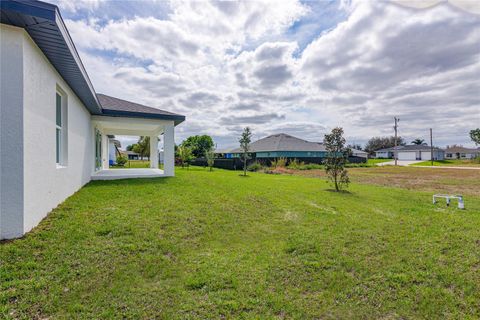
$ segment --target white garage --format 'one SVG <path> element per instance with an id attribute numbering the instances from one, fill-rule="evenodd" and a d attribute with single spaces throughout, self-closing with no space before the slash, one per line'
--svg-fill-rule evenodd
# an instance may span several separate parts
<path id="1" fill-rule="evenodd" d="M 431 160 L 431 152 L 427 152 L 423 151 L 424 152 L 420 152 L 420 156 L 421 160 Z"/>
<path id="2" fill-rule="evenodd" d="M 426 145 L 406 145 L 397 147 L 398 153 L 398 160 L 409 161 L 421 160 L 424 161 L 431 160 L 431 153 L 432 151 L 430 146 Z M 433 149 L 433 156 L 434 160 L 445 160 L 445 151 L 439 148 L 435 147 Z M 391 153 L 393 158 L 394 148 L 386 148 L 388 149 L 383 149 L 376 151 L 377 157 L 386 153 Z"/>
<path id="3" fill-rule="evenodd" d="M 415 151 L 399 151 L 398 154 L 398 160 L 417 160 L 416 153 Z"/>
<path id="4" fill-rule="evenodd" d="M 444 160 L 445 156 L 445 152 L 442 150 L 438 149 L 434 149 L 433 154 L 434 161 L 435 160 Z M 420 151 L 420 156 L 419 156 L 421 160 L 431 160 L 431 151 L 427 151 L 423 150 L 424 151 Z"/>

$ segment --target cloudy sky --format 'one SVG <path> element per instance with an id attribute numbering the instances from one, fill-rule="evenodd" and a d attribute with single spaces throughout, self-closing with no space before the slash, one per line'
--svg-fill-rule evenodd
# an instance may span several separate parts
<path id="1" fill-rule="evenodd" d="M 400 134 L 408 139 L 421 138 L 427 140 L 430 126 L 434 131 L 434 143 L 441 146 L 456 143 L 473 146 L 468 136 L 468 130 L 480 126 L 480 27 L 479 2 L 464 0 L 463 8 L 446 2 L 420 9 L 389 2 L 371 1 L 333 1 L 303 2 L 299 1 L 245 2 L 110 1 L 94 0 L 82 2 L 61 0 L 57 3 L 95 88 L 99 92 L 186 115 L 187 121 L 177 127 L 177 142 L 192 134 L 211 134 L 219 148 L 234 147 L 243 127 L 251 126 L 257 139 L 272 133 L 283 132 L 314 141 L 321 141 L 326 132 L 337 125 L 343 127 L 349 142 L 362 144 L 372 136 L 392 135 L 394 115 L 400 118 Z"/>

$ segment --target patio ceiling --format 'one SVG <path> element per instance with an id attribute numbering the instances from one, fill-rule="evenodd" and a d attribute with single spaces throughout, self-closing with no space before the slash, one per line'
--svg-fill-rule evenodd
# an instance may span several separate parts
<path id="1" fill-rule="evenodd" d="M 111 135 L 127 135 L 144 136 L 159 135 L 163 133 L 166 125 L 173 125 L 173 121 L 152 119 L 132 118 L 113 117 L 103 116 L 92 116 L 92 121 L 104 134 Z"/>

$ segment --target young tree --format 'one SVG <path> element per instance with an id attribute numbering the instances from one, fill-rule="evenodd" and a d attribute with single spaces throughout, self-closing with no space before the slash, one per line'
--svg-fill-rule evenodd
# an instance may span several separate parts
<path id="1" fill-rule="evenodd" d="M 242 133 L 240 139 L 239 138 L 240 148 L 242 152 L 243 164 L 243 171 L 244 171 L 243 175 L 246 176 L 247 174 L 247 161 L 249 157 L 248 154 L 249 149 L 252 135 L 252 133 L 249 127 L 246 127 Z"/>
<path id="2" fill-rule="evenodd" d="M 189 147 L 182 144 L 178 147 L 178 152 L 181 163 L 182 168 L 184 168 L 186 166 L 188 167 L 193 157 L 192 154 L 190 147 Z"/>
<path id="3" fill-rule="evenodd" d="M 334 185 L 337 192 L 343 188 L 348 186 L 349 180 L 348 173 L 344 166 L 348 160 L 348 155 L 349 149 L 345 147 L 346 140 L 343 136 L 344 130 L 338 127 L 332 130 L 331 134 L 326 134 L 324 137 L 324 143 L 327 153 L 326 159 L 324 160 L 325 170 L 329 179 Z"/>
<path id="4" fill-rule="evenodd" d="M 474 129 L 469 132 L 471 140 L 475 142 L 476 145 L 480 145 L 480 128 L 476 128 L 478 129 Z"/>
<path id="5" fill-rule="evenodd" d="M 208 168 L 209 166 L 209 171 L 211 171 L 213 170 L 214 160 L 214 152 L 213 147 L 205 152 L 205 156 L 207 163 Z"/>
<path id="6" fill-rule="evenodd" d="M 423 145 L 425 142 L 425 140 L 423 139 L 416 138 L 418 139 L 413 139 L 415 140 L 411 141 L 412 144 L 417 145 Z"/>

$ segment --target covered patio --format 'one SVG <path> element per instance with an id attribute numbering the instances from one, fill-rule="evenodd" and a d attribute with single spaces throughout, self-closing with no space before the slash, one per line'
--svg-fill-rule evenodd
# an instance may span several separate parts
<path id="1" fill-rule="evenodd" d="M 92 121 L 95 132 L 95 168 L 92 174 L 92 180 L 109 180 L 133 178 L 150 178 L 174 176 L 175 160 L 175 153 L 174 130 L 176 125 L 185 120 L 184 116 L 145 106 L 119 99 L 103 95 L 97 95 L 102 105 L 103 109 L 104 115 L 96 115 L 92 116 Z M 109 164 L 109 136 L 113 135 L 147 136 L 150 140 L 150 168 L 110 169 Z M 163 170 L 159 169 L 159 141 L 163 141 Z"/>

